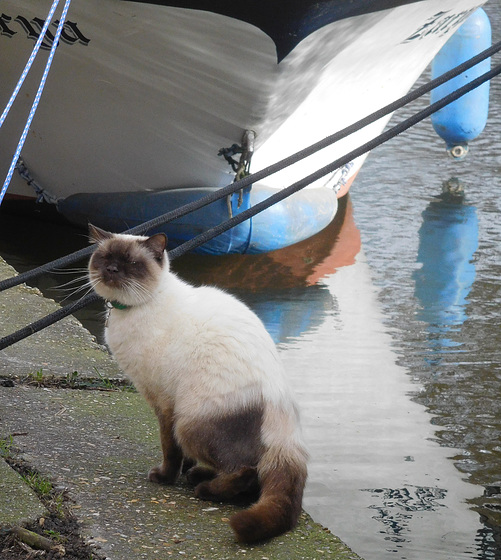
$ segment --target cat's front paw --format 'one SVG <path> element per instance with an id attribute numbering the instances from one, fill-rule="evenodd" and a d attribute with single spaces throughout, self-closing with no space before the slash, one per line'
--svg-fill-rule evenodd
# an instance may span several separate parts
<path id="1" fill-rule="evenodd" d="M 172 469 L 166 468 L 163 464 L 152 468 L 149 472 L 148 476 L 149 480 L 155 483 L 162 484 L 174 484 L 177 479 L 179 474 L 177 470 L 174 473 Z"/>

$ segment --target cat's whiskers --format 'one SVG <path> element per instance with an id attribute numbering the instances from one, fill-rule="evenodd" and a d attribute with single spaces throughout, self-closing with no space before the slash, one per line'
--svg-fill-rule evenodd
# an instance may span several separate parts
<path id="1" fill-rule="evenodd" d="M 63 302 L 80 294 L 79 300 L 80 299 L 86 296 L 94 290 L 95 283 L 89 279 L 82 278 L 78 278 L 71 281 L 67 283 L 57 287 L 54 289 L 63 292 L 68 292 L 65 298 L 60 301 Z M 70 285 L 75 284 L 80 281 L 84 281 L 83 285 L 75 286 Z M 83 291 L 84 293 L 80 295 Z"/>
<path id="2" fill-rule="evenodd" d="M 88 268 L 86 267 L 77 267 L 73 268 L 56 268 L 52 270 L 53 275 L 54 274 L 87 274 L 88 272 Z"/>
<path id="3" fill-rule="evenodd" d="M 102 283 L 102 279 L 99 277 L 96 278 L 96 277 L 89 276 L 88 278 L 88 282 L 90 286 L 94 289 L 100 284 Z"/>
<path id="4" fill-rule="evenodd" d="M 67 295 L 62 301 L 72 297 L 91 286 L 91 284 L 88 275 L 81 275 L 66 282 L 56 286 L 51 287 L 50 289 L 56 292 L 60 292 L 67 293 Z"/>
<path id="5" fill-rule="evenodd" d="M 75 287 L 79 288 L 78 283 L 82 284 L 82 286 L 89 285 L 90 281 L 88 277 L 84 277 L 80 276 L 82 277 L 74 278 L 64 283 L 54 287 L 53 289 L 58 290 L 66 291 L 74 289 Z"/>
<path id="6" fill-rule="evenodd" d="M 145 302 L 151 299 L 153 293 L 140 282 L 134 279 L 127 279 L 125 289 L 128 291 L 141 302 Z"/>

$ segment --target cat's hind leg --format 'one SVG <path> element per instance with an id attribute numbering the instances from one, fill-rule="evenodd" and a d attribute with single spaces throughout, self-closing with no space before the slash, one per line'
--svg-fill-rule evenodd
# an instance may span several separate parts
<path id="1" fill-rule="evenodd" d="M 196 486 L 202 482 L 208 481 L 214 479 L 217 474 L 214 470 L 209 467 L 199 466 L 194 466 L 186 472 L 187 481 L 190 485 Z"/>
<path id="2" fill-rule="evenodd" d="M 195 495 L 202 500 L 221 501 L 225 501 L 230 500 L 243 493 L 258 494 L 259 490 L 259 485 L 256 467 L 241 467 L 238 471 L 231 473 L 219 473 L 216 477 L 209 481 L 202 482 L 195 487 Z"/>
<path id="3" fill-rule="evenodd" d="M 184 456 L 182 467 L 182 471 L 181 469 L 182 474 L 185 474 L 196 465 L 196 461 L 188 457 Z"/>
<path id="4" fill-rule="evenodd" d="M 151 469 L 148 476 L 151 481 L 162 484 L 171 484 L 175 483 L 180 473 L 183 460 L 183 454 L 181 449 L 174 437 L 173 426 L 173 418 L 172 411 L 157 411 L 157 415 L 160 429 L 160 437 L 163 455 L 163 462 L 158 466 Z"/>

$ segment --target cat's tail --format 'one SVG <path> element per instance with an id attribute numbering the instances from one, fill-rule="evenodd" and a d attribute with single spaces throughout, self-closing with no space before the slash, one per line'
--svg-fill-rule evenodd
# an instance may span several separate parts
<path id="1" fill-rule="evenodd" d="M 270 446 L 264 453 L 258 465 L 258 474 L 261 491 L 259 500 L 248 509 L 237 513 L 231 517 L 230 524 L 240 542 L 248 544 L 272 538 L 294 528 L 300 516 L 303 492 L 307 476 L 307 453 L 299 440 L 292 438 L 285 444 Z"/>

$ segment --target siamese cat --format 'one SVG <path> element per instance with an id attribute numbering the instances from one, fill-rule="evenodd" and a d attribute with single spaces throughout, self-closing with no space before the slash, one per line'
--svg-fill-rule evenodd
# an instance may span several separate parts
<path id="1" fill-rule="evenodd" d="M 194 464 L 187 473 L 188 481 L 194 484 L 196 496 L 204 500 L 224 501 L 257 491 L 258 499 L 252 506 L 233 515 L 230 524 L 240 542 L 251 543 L 271 538 L 293 528 L 298 520 L 307 473 L 307 454 L 301 439 L 297 407 L 285 380 L 284 372 L 273 341 L 256 315 L 238 299 L 214 287 L 195 287 L 183 281 L 170 271 L 165 235 L 159 234 L 148 237 L 109 233 L 90 225 L 90 241 L 98 244 L 89 262 L 89 277 L 94 290 L 111 304 L 105 335 L 107 344 L 123 370 L 154 409 L 159 421 L 163 462 L 149 471 L 149 480 L 159 483 L 174 484 L 180 474 L 183 462 Z"/>

